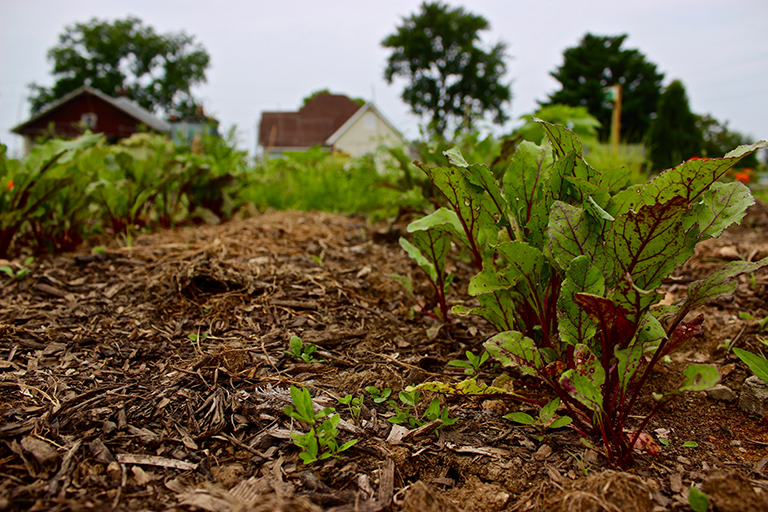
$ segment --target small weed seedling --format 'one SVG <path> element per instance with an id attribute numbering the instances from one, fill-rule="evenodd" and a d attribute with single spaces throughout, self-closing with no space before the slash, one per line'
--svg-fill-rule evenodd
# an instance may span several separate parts
<path id="1" fill-rule="evenodd" d="M 324 362 L 324 360 L 315 359 L 313 355 L 317 349 L 316 345 L 310 343 L 305 345 L 299 336 L 292 336 L 289 342 L 290 350 L 284 352 L 285 353 L 308 364 Z"/>
<path id="2" fill-rule="evenodd" d="M 392 391 L 391 388 L 387 388 L 380 390 L 374 386 L 366 386 L 364 389 L 370 394 L 374 402 L 378 404 L 383 403 L 390 397 Z"/>
<path id="3" fill-rule="evenodd" d="M 188 337 L 192 343 L 193 347 L 198 354 L 202 354 L 201 343 L 205 341 L 208 337 L 210 333 L 201 333 L 203 334 L 197 333 L 192 333 L 188 335 Z"/>
<path id="4" fill-rule="evenodd" d="M 30 256 L 25 259 L 23 264 L 21 268 L 17 271 L 10 267 L 6 265 L 0 266 L 0 270 L 8 275 L 12 279 L 20 280 L 27 276 L 30 271 L 29 266 L 34 260 L 34 258 Z"/>
<path id="5" fill-rule="evenodd" d="M 343 397 L 338 399 L 339 403 L 347 406 L 350 413 L 355 423 L 355 424 L 359 424 L 362 402 L 363 404 L 363 397 L 354 397 L 350 394 L 348 394 Z"/>
<path id="6" fill-rule="evenodd" d="M 417 389 L 410 391 L 401 391 L 398 396 L 405 408 L 401 410 L 393 399 L 388 402 L 389 406 L 395 411 L 395 415 L 387 419 L 392 423 L 405 425 L 413 429 L 424 425 L 429 422 L 439 419 L 444 423 L 440 426 L 448 426 L 455 423 L 457 419 L 448 417 L 448 408 L 441 408 L 437 397 L 432 400 L 423 414 L 418 415 L 418 404 L 421 391 Z"/>
<path id="7" fill-rule="evenodd" d="M 466 351 L 467 361 L 453 360 L 448 362 L 449 366 L 464 368 L 464 373 L 470 377 L 474 377 L 478 375 L 480 366 L 489 358 L 489 353 L 485 350 L 480 356 L 476 356 L 470 351 Z"/>
<path id="8" fill-rule="evenodd" d="M 524 425 L 536 427 L 539 432 L 538 438 L 539 442 L 543 439 L 547 430 L 560 428 L 572 423 L 572 419 L 568 416 L 555 417 L 555 413 L 560 404 L 560 399 L 556 398 L 540 409 L 538 417 L 534 418 L 529 414 L 522 412 L 516 412 L 505 415 L 504 418 Z"/>
<path id="9" fill-rule="evenodd" d="M 328 407 L 315 414 L 312 399 L 307 389 L 291 386 L 290 393 L 294 406 L 289 405 L 284 408 L 284 413 L 292 418 L 310 425 L 310 431 L 304 434 L 292 433 L 291 436 L 295 445 L 302 449 L 300 456 L 305 465 L 316 461 L 338 456 L 356 443 L 358 439 L 354 439 L 339 446 L 336 438 L 338 434 L 337 426 L 341 417 L 335 413 L 335 409 Z"/>

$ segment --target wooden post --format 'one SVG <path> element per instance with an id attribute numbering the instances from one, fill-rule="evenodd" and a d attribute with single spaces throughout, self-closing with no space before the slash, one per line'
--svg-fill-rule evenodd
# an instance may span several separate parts
<path id="1" fill-rule="evenodd" d="M 621 119 L 622 97 L 622 84 L 617 84 L 613 86 L 613 94 L 614 98 L 612 114 L 611 129 L 611 141 L 613 153 L 618 153 L 619 143 L 620 145 Z"/>

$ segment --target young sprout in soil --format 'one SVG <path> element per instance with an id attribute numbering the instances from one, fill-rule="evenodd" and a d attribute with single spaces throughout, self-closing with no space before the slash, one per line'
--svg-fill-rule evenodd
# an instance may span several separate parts
<path id="1" fill-rule="evenodd" d="M 319 460 L 323 460 L 332 457 L 339 457 L 340 453 L 348 449 L 356 443 L 357 439 L 351 440 L 339 446 L 337 440 L 338 433 L 337 426 L 341 417 L 336 413 L 334 408 L 327 407 L 316 414 L 314 410 L 314 406 L 309 391 L 305 388 L 298 388 L 291 385 L 290 392 L 293 404 L 284 408 L 284 413 L 292 418 L 309 425 L 310 429 L 306 434 L 292 433 L 291 436 L 295 445 L 303 450 L 299 455 L 305 465 Z"/>
<path id="2" fill-rule="evenodd" d="M 19 270 L 15 270 L 7 265 L 0 266 L 0 270 L 8 275 L 12 279 L 20 280 L 27 276 L 30 271 L 29 266 L 34 260 L 34 258 L 30 256 L 24 260 L 23 264 Z"/>
<path id="3" fill-rule="evenodd" d="M 470 377 L 474 377 L 478 375 L 480 366 L 489 358 L 489 354 L 486 350 L 479 356 L 475 356 L 470 350 L 465 352 L 468 361 L 454 360 L 448 362 L 449 366 L 464 368 L 464 373 Z"/>
<path id="4" fill-rule="evenodd" d="M 387 388 L 380 390 L 374 386 L 366 386 L 364 389 L 370 394 L 374 402 L 378 404 L 385 402 L 390 396 L 392 392 L 391 388 Z"/>
<path id="5" fill-rule="evenodd" d="M 284 351 L 287 354 L 308 364 L 325 362 L 321 359 L 315 359 L 313 356 L 317 349 L 316 345 L 310 343 L 305 345 L 299 336 L 292 336 L 289 341 L 290 350 Z"/>
<path id="6" fill-rule="evenodd" d="M 405 408 L 401 410 L 393 399 L 387 403 L 395 412 L 394 416 L 387 418 L 390 422 L 407 426 L 410 428 L 417 428 L 437 419 L 441 419 L 442 423 L 435 430 L 436 435 L 440 426 L 449 426 L 455 423 L 457 419 L 448 417 L 449 412 L 447 407 L 441 408 L 439 400 L 437 397 L 432 400 L 423 414 L 418 415 L 418 404 L 421 391 L 417 389 L 410 391 L 401 391 L 398 396 Z"/>
<path id="7" fill-rule="evenodd" d="M 348 394 L 343 397 L 338 399 L 339 403 L 347 406 L 355 424 L 359 424 L 362 402 L 363 404 L 363 397 L 354 397 L 350 394 Z"/>
<path id="8" fill-rule="evenodd" d="M 563 427 L 572 423 L 572 419 L 568 416 L 555 417 L 555 413 L 560 404 L 560 399 L 556 398 L 540 409 L 538 417 L 534 418 L 529 414 L 522 412 L 516 412 L 505 415 L 504 418 L 528 426 L 532 426 L 538 429 L 539 433 L 537 438 L 540 442 L 544 439 L 546 431 L 550 429 L 555 429 Z"/>

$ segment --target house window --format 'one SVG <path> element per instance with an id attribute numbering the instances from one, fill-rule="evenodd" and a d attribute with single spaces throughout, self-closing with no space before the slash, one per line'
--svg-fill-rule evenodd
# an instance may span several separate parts
<path id="1" fill-rule="evenodd" d="M 88 129 L 95 130 L 97 122 L 97 114 L 90 112 L 92 113 L 85 113 L 81 115 L 81 124 Z"/>

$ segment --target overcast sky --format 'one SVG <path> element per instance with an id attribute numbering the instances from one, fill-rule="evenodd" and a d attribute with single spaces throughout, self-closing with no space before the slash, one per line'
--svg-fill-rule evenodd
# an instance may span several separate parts
<path id="1" fill-rule="evenodd" d="M 384 113 L 409 139 L 418 137 L 419 121 L 401 100 L 402 83 L 387 84 L 382 77 L 388 53 L 379 43 L 407 16 L 419 10 L 420 0 L 131 0 L 0 0 L 0 140 L 14 154 L 23 148 L 21 139 L 8 131 L 29 117 L 28 84 L 53 85 L 52 64 L 45 57 L 66 25 L 96 17 L 109 20 L 134 15 L 161 33 L 184 31 L 203 44 L 212 58 L 206 84 L 194 91 L 209 112 L 220 120 L 225 128 L 237 125 L 244 146 L 253 151 L 261 111 L 296 110 L 305 96 L 320 88 L 374 101 Z M 505 79 L 512 83 L 513 101 L 506 109 L 512 120 L 503 129 L 509 132 L 516 124 L 514 120 L 537 109 L 536 101 L 559 89 L 559 83 L 548 74 L 561 64 L 564 49 L 577 45 L 584 34 L 609 35 L 629 34 L 623 47 L 639 49 L 665 76 L 664 85 L 679 78 L 686 88 L 692 110 L 699 115 L 707 113 L 756 139 L 768 139 L 768 1 L 764 0 L 469 0 L 447 2 L 486 17 L 492 28 L 483 34 L 484 43 L 507 42 L 508 46 L 508 72 Z"/>

